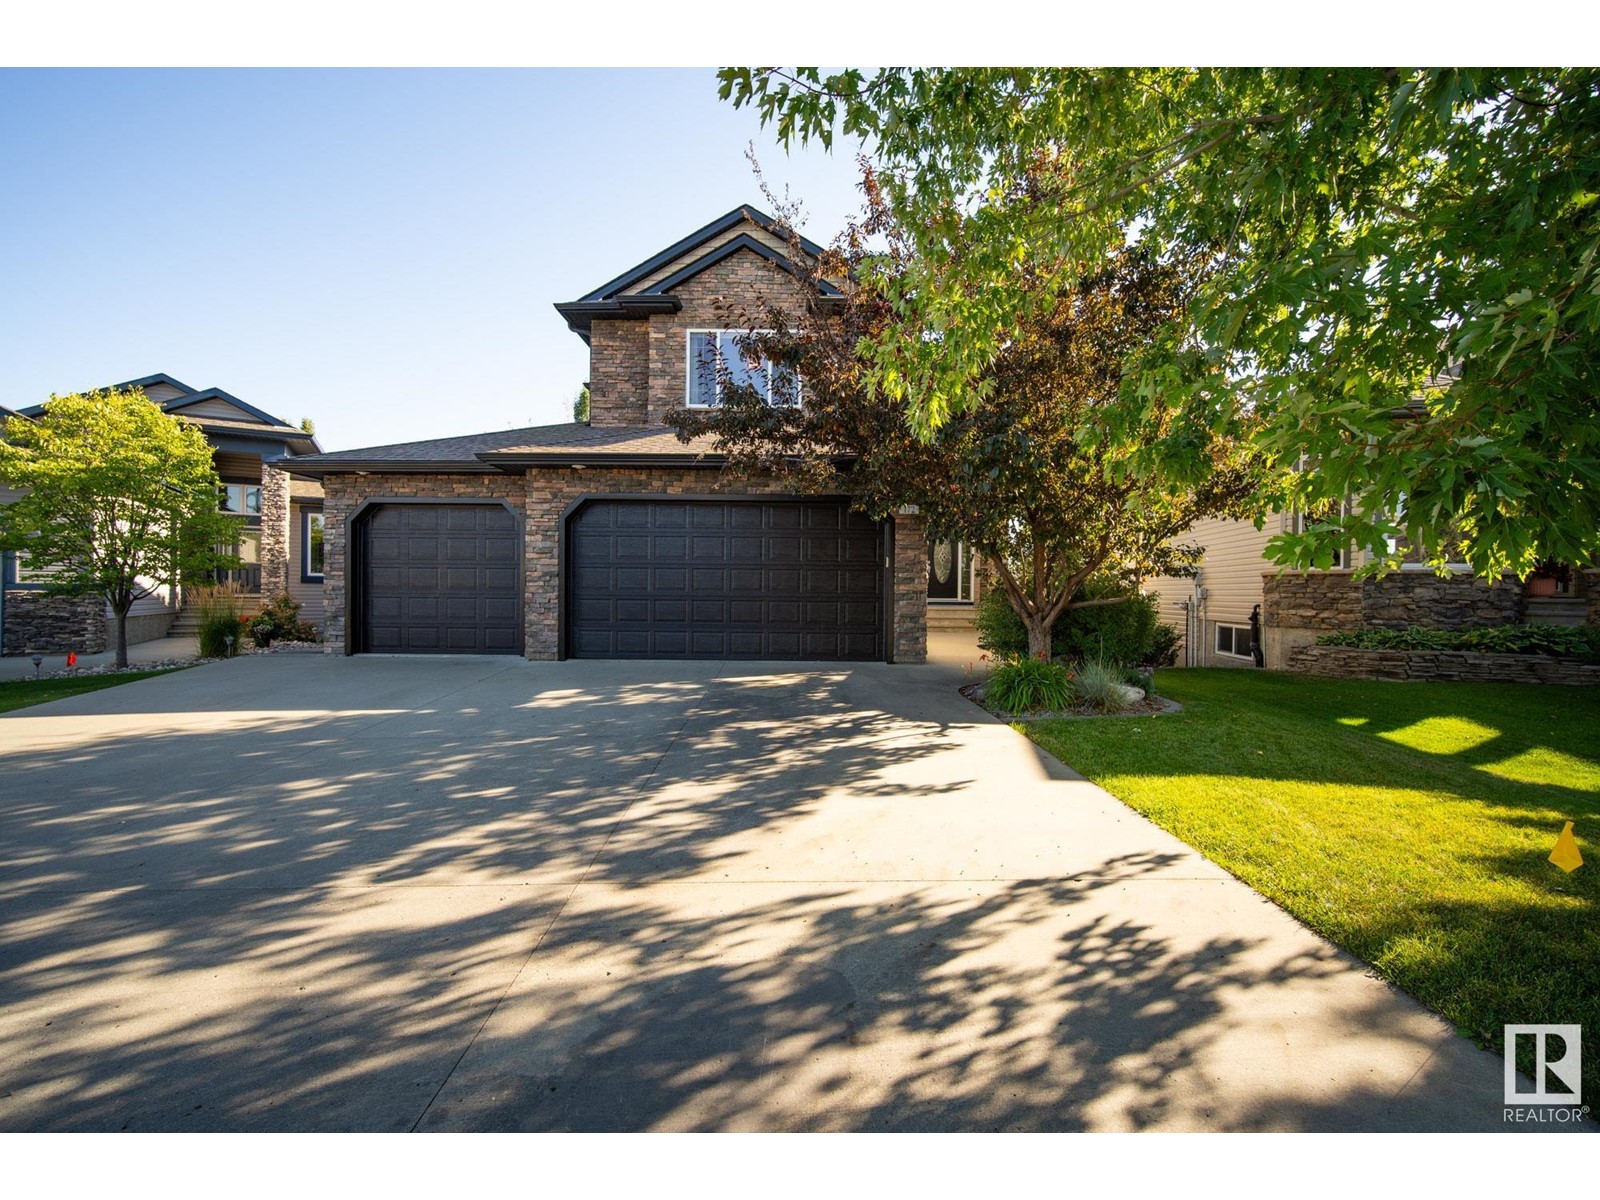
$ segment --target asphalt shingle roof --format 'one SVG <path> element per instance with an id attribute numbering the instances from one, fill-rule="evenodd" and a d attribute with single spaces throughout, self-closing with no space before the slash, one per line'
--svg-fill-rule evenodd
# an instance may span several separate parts
<path id="1" fill-rule="evenodd" d="M 698 438 L 685 445 L 671 429 L 661 426 L 593 426 L 573 422 L 414 442 L 377 446 L 295 458 L 287 467 L 294 472 L 325 473 L 343 470 L 425 468 L 486 470 L 499 463 L 509 466 L 523 459 L 566 459 L 574 462 L 639 457 L 691 460 L 714 452 L 712 438 Z"/>

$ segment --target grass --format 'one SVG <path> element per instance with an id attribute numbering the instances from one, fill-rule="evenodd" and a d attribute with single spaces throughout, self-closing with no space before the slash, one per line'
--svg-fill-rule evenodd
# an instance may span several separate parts
<path id="1" fill-rule="evenodd" d="M 1160 672 L 1155 690 L 1186 705 L 1183 713 L 1145 720 L 1038 721 L 1021 730 L 1055 755 L 1197 849 L 1498 1053 L 1506 1023 L 1577 1023 L 1585 1026 L 1584 1077 L 1591 1088 L 1600 1085 L 1600 693 L 1598 689 L 1475 684 L 1332 681 L 1237 669 Z M 1546 861 L 1566 820 L 1572 820 L 1587 863 L 1569 876 Z"/>
<path id="2" fill-rule="evenodd" d="M 158 670 L 40 680 L 28 679 L 0 682 L 0 713 L 64 698 L 79 695 L 168 673 L 175 668 Z"/>

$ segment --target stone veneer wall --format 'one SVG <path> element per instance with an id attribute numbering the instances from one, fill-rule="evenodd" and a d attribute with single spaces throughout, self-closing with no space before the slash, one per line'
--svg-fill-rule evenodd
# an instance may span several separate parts
<path id="1" fill-rule="evenodd" d="M 268 600 L 287 591 L 290 578 L 290 478 L 285 472 L 263 463 L 259 555 L 262 597 Z"/>
<path id="2" fill-rule="evenodd" d="M 648 324 L 648 369 L 649 393 L 646 424 L 659 425 L 671 409 L 682 407 L 686 401 L 687 331 L 694 329 L 746 329 L 761 321 L 766 301 L 800 312 L 805 301 L 804 286 L 782 269 L 746 248 L 715 264 L 672 290 L 671 294 L 682 306 L 678 313 L 651 315 Z"/>
<path id="3" fill-rule="evenodd" d="M 927 632 L 928 552 L 925 518 L 918 514 L 899 514 L 894 519 L 893 595 L 894 599 L 893 629 L 894 635 L 893 658 L 896 663 L 921 663 L 926 661 L 928 643 Z"/>
<path id="4" fill-rule="evenodd" d="M 61 655 L 74 650 L 80 654 L 101 653 L 108 647 L 104 599 L 98 596 L 70 596 L 50 595 L 34 590 L 18 589 L 5 592 L 5 620 L 3 654 L 41 653 Z"/>
<path id="5" fill-rule="evenodd" d="M 1600 626 L 1600 568 L 1583 571 L 1586 608 L 1586 626 Z"/>
<path id="6" fill-rule="evenodd" d="M 1486 583 L 1462 573 L 1441 578 L 1430 571 L 1398 571 L 1382 578 L 1356 580 L 1351 571 L 1265 573 L 1264 577 L 1263 624 L 1269 626 L 1349 632 L 1363 628 L 1403 629 L 1413 627 L 1453 631 L 1476 627 L 1519 623 L 1523 614 L 1523 587 L 1513 578 Z"/>
<path id="7" fill-rule="evenodd" d="M 345 612 L 348 523 L 361 502 L 396 498 L 505 499 L 524 514 L 524 574 L 525 656 L 538 661 L 559 658 L 559 553 L 561 517 L 569 505 L 587 495 L 644 494 L 723 496 L 789 494 L 781 480 L 756 481 L 724 479 L 716 469 L 683 467 L 598 469 L 534 468 L 525 476 L 408 474 L 330 475 L 324 480 L 325 648 L 327 653 L 344 653 L 346 637 Z M 920 516 L 896 518 L 893 613 L 893 654 L 897 662 L 921 663 L 926 660 L 926 549 Z"/>
<path id="8" fill-rule="evenodd" d="M 1403 629 L 1413 627 L 1453 631 L 1485 626 L 1521 623 L 1525 607 L 1522 586 L 1512 578 L 1487 583 L 1465 573 L 1441 577 L 1430 571 L 1396 571 L 1385 577 L 1357 580 L 1350 570 L 1263 573 L 1262 637 L 1265 666 L 1271 669 L 1287 669 L 1294 650 L 1314 643 L 1323 633 L 1356 631 L 1365 628 Z"/>
<path id="9" fill-rule="evenodd" d="M 596 426 L 641 425 L 647 422 L 650 360 L 650 328 L 645 320 L 597 320 L 592 321 L 590 336 L 590 423 Z"/>
<path id="10" fill-rule="evenodd" d="M 1541 655 L 1494 654 L 1465 651 L 1428 651 L 1374 650 L 1335 646 L 1303 645 L 1288 651 L 1286 666 L 1291 671 L 1325 677 L 1401 681 L 1458 681 L 1550 684 L 1572 686 L 1600 686 L 1600 665 Z"/>

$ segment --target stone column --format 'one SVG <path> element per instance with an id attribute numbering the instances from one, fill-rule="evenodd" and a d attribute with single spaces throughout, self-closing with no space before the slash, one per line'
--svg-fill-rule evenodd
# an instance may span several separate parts
<path id="1" fill-rule="evenodd" d="M 260 545 L 261 584 L 263 600 L 268 601 L 286 591 L 290 578 L 290 480 L 287 473 L 264 462 L 262 472 Z"/>
<path id="2" fill-rule="evenodd" d="M 927 662 L 927 629 L 928 551 L 925 519 L 914 510 L 902 510 L 894 519 L 893 604 L 893 662 L 910 664 Z"/>

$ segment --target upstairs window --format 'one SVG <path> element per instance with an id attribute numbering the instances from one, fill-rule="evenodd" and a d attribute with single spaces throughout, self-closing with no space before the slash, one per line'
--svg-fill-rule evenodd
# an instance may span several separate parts
<path id="1" fill-rule="evenodd" d="M 776 406 L 794 406 L 800 403 L 800 379 L 792 370 L 775 364 L 742 348 L 739 342 L 749 336 L 749 330 L 691 330 L 687 336 L 687 408 L 712 408 L 721 406 L 726 388 L 751 386 L 766 404 Z"/>
<path id="2" fill-rule="evenodd" d="M 226 483 L 218 500 L 222 512 L 250 517 L 260 517 L 262 489 L 259 484 L 239 483 Z"/>

